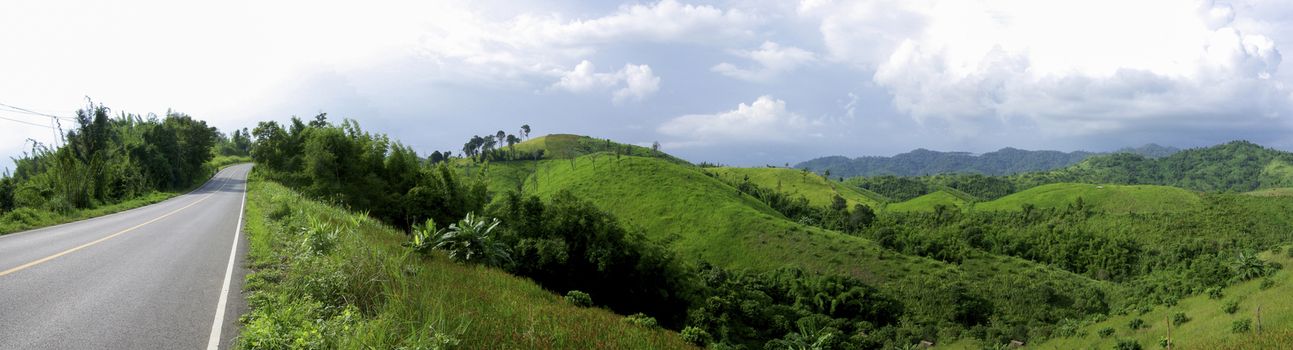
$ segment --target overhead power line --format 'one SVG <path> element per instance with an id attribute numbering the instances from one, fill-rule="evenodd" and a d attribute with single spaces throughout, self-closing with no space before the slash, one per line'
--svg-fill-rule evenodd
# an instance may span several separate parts
<path id="1" fill-rule="evenodd" d="M 33 111 L 28 109 L 11 105 L 0 103 L 0 106 L 6 107 L 15 111 L 20 112 L 47 117 L 54 118 L 71 120 L 73 118 L 66 117 L 62 117 L 55 115 Z"/>
<path id="2" fill-rule="evenodd" d="M 44 125 L 30 122 L 22 120 L 10 118 L 8 117 L 0 116 L 0 119 L 11 121 L 28 125 L 46 128 L 53 129 L 54 129 L 54 127 L 49 125 Z"/>

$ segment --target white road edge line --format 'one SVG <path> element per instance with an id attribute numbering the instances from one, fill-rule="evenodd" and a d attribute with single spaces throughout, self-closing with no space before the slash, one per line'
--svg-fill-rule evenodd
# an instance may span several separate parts
<path id="1" fill-rule="evenodd" d="M 249 181 L 244 180 L 244 191 L 240 206 L 238 223 L 236 228 L 230 256 L 223 282 L 211 330 L 207 347 L 208 350 L 218 350 L 220 343 L 224 316 L 228 298 L 233 270 L 237 255 L 237 249 L 243 224 L 243 218 Z"/>

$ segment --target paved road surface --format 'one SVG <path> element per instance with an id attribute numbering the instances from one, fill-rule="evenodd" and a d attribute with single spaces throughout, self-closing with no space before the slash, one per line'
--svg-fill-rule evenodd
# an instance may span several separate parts
<path id="1" fill-rule="evenodd" d="M 0 349 L 209 349 L 211 344 L 227 350 L 237 333 L 236 319 L 247 308 L 240 294 L 244 274 L 245 239 L 239 235 L 236 256 L 233 252 L 250 164 L 227 167 L 198 190 L 154 205 L 92 219 L 41 229 L 0 236 Z M 219 327 L 214 326 L 222 295 L 227 299 Z M 227 284 L 230 293 L 221 293 Z"/>

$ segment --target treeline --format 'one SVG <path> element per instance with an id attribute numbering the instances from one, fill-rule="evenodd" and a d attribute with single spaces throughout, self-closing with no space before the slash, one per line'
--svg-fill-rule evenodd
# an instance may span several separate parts
<path id="1" fill-rule="evenodd" d="M 462 149 L 463 154 L 467 157 L 479 162 L 490 160 L 538 160 L 543 158 L 544 153 L 543 149 L 521 152 L 516 151 L 515 145 L 528 138 L 531 128 L 528 124 L 520 126 L 518 134 L 510 134 L 499 129 L 496 133 L 483 136 L 476 135 L 470 138 L 464 145 Z M 448 154 L 442 155 L 447 158 Z"/>
<path id="2" fill-rule="evenodd" d="M 1072 167 L 1046 172 L 1014 175 L 1009 178 L 1018 188 L 1027 188 L 1047 183 L 1067 182 L 1167 185 L 1208 192 L 1243 192 L 1261 188 L 1293 185 L 1293 171 L 1289 171 L 1288 165 L 1293 163 L 1293 154 L 1268 148 L 1246 141 L 1236 141 L 1211 147 L 1184 150 L 1167 157 L 1157 159 L 1131 154 L 1117 154 L 1092 158 Z"/>
<path id="3" fill-rule="evenodd" d="M 1245 141 L 1237 141 L 1217 146 L 1179 151 L 1162 158 L 1154 158 L 1126 152 L 1090 157 L 1078 164 L 1061 169 L 1043 172 L 1023 173 L 1007 176 L 988 176 L 977 174 L 946 174 L 923 176 L 892 176 L 853 177 L 843 180 L 845 184 L 878 193 L 895 202 L 901 202 L 946 188 L 953 189 L 973 196 L 975 200 L 990 201 L 1023 190 L 1041 185 L 1066 182 L 1102 184 L 1142 184 L 1174 186 L 1205 192 L 1242 192 L 1265 188 L 1293 186 L 1293 154 L 1267 148 Z M 1154 153 L 1152 148 L 1143 151 Z"/>
<path id="4" fill-rule="evenodd" d="M 888 175 L 872 177 L 857 177 L 846 179 L 844 184 L 868 190 L 884 196 L 895 203 L 908 200 L 943 189 L 951 189 L 971 195 L 977 200 L 993 200 L 1016 192 L 1019 188 L 1016 184 L 1004 177 L 988 176 L 977 174 L 944 174 L 939 175 L 916 177 L 901 177 Z"/>
<path id="5" fill-rule="evenodd" d="M 969 173 L 996 176 L 1027 172 L 1045 171 L 1070 166 L 1090 157 L 1102 154 L 1082 151 L 1069 152 L 1049 151 L 1043 150 L 1033 151 L 1010 148 L 1004 148 L 997 151 L 976 155 L 965 152 L 943 152 L 919 149 L 889 157 L 868 156 L 850 159 L 842 156 L 823 157 L 799 163 L 795 167 L 846 177 L 865 176 L 869 177 L 886 175 L 901 176 L 923 176 L 943 174 Z M 1120 149 L 1111 154 L 1126 153 L 1139 155 L 1150 158 L 1158 158 L 1170 155 L 1180 150 L 1170 147 L 1149 144 L 1141 147 Z"/>
<path id="6" fill-rule="evenodd" d="M 41 212 L 65 213 L 124 201 L 158 191 L 170 191 L 188 188 L 206 180 L 214 170 L 205 164 L 213 158 L 213 147 L 220 138 L 219 131 L 203 122 L 181 113 L 169 112 L 162 118 L 123 113 L 113 118 L 108 107 L 93 104 L 76 112 L 76 126 L 64 135 L 61 147 L 34 143 L 30 152 L 15 160 L 16 168 L 13 174 L 0 179 L 0 211 L 11 213 L 25 211 L 24 217 Z M 6 220 L 19 219 L 8 214 Z"/>

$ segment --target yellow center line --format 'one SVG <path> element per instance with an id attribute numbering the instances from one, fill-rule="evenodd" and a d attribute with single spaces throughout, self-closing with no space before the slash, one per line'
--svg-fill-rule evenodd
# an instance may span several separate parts
<path id="1" fill-rule="evenodd" d="M 44 257 L 4 271 L 0 271 L 0 277 L 17 272 L 82 249 L 102 242 L 160 220 L 202 202 L 224 189 L 228 182 L 228 180 L 214 192 L 194 202 L 148 221 L 126 229 L 117 232 L 107 236 L 75 247 L 55 254 Z"/>

